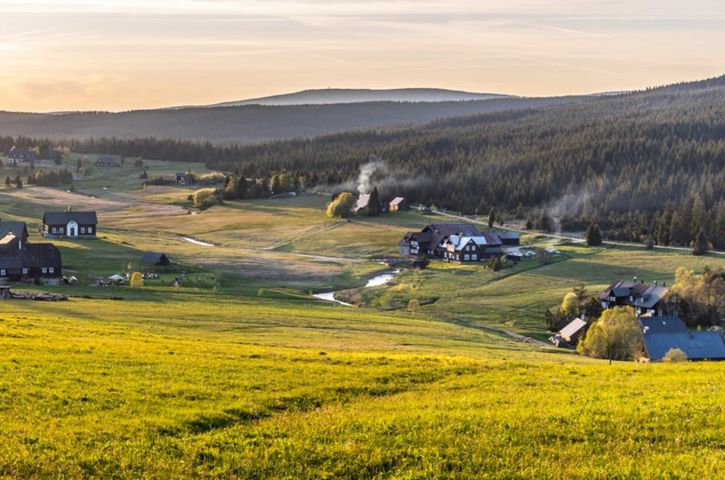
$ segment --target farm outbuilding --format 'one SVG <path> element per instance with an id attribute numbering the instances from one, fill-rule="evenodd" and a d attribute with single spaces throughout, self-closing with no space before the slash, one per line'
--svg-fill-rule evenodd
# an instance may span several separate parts
<path id="1" fill-rule="evenodd" d="M 161 266 L 167 266 L 171 263 L 168 255 L 158 252 L 146 252 L 142 257 L 142 262 L 152 265 Z"/>
<path id="2" fill-rule="evenodd" d="M 391 212 L 407 210 L 409 209 L 409 205 L 405 198 L 401 197 L 395 197 L 389 204 L 389 211 Z"/>

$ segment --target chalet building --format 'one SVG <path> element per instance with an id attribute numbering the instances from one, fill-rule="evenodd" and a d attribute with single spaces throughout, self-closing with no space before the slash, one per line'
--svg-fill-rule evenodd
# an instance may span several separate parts
<path id="1" fill-rule="evenodd" d="M 630 306 L 635 308 L 637 315 L 654 317 L 667 314 L 676 309 L 676 305 L 670 303 L 666 297 L 669 291 L 664 284 L 660 286 L 656 282 L 649 284 L 642 281 L 638 282 L 636 277 L 631 281 L 624 281 L 620 280 L 613 283 L 603 292 L 599 296 L 602 308 L 606 309 L 618 306 Z"/>
<path id="2" fill-rule="evenodd" d="M 658 316 L 654 317 L 639 317 L 642 333 L 645 361 L 661 361 L 671 349 L 678 349 L 684 352 L 688 359 L 693 361 L 704 360 L 725 360 L 725 343 L 720 333 L 713 331 L 707 331 L 697 332 L 688 330 L 684 322 L 677 316 Z"/>
<path id="3" fill-rule="evenodd" d="M 169 258 L 166 254 L 158 252 L 147 252 L 142 256 L 141 261 L 144 263 L 157 266 L 167 266 L 171 263 Z"/>
<path id="4" fill-rule="evenodd" d="M 503 246 L 520 246 L 520 240 L 521 236 L 520 233 L 511 231 L 499 231 L 497 233 L 502 242 Z"/>
<path id="5" fill-rule="evenodd" d="M 101 155 L 96 159 L 95 165 L 99 167 L 120 167 L 120 163 L 115 157 L 108 155 Z"/>
<path id="6" fill-rule="evenodd" d="M 420 232 L 408 232 L 399 243 L 399 251 L 402 256 L 426 256 L 430 258 L 436 258 L 459 262 L 472 262 L 483 261 L 493 256 L 502 256 L 501 241 L 495 233 L 491 232 L 482 233 L 478 231 L 474 225 L 468 224 L 430 224 Z"/>
<path id="7" fill-rule="evenodd" d="M 42 232 L 45 237 L 87 238 L 96 238 L 98 219 L 95 211 L 76 212 L 70 211 L 67 212 L 46 212 L 43 217 L 43 223 Z"/>
<path id="8" fill-rule="evenodd" d="M 401 197 L 395 197 L 390 203 L 389 201 L 388 209 L 390 212 L 403 211 L 409 209 L 409 205 L 405 198 Z"/>
<path id="9" fill-rule="evenodd" d="M 36 244 L 28 242 L 26 225 L 22 222 L 0 222 L 0 281 L 40 280 L 42 278 L 59 278 L 62 273 L 62 263 L 60 251 L 53 244 Z"/>
<path id="10" fill-rule="evenodd" d="M 497 234 L 492 232 L 486 232 L 473 236 L 450 235 L 443 243 L 444 250 L 443 257 L 447 261 L 463 263 L 484 261 L 496 256 L 500 256 L 504 253 L 501 248 L 502 243 Z"/>

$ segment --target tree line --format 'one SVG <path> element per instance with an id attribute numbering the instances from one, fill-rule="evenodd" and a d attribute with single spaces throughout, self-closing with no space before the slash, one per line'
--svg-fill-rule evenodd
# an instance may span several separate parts
<path id="1" fill-rule="evenodd" d="M 245 146 L 186 142 L 149 138 L 127 140 L 106 138 L 67 142 L 74 151 L 103 153 L 205 163 L 209 167 L 249 178 L 269 177 L 277 172 L 288 172 L 294 178 L 305 178 L 305 187 L 341 191 L 339 185 L 353 181 L 371 154 L 385 160 L 385 168 L 376 178 L 381 197 L 404 196 L 410 201 L 461 211 L 468 214 L 484 214 L 494 208 L 507 220 L 516 218 L 547 229 L 584 231 L 594 220 L 605 238 L 680 246 L 691 245 L 701 231 L 707 243 L 719 249 L 725 248 L 725 76 L 720 78 L 611 97 L 597 97 L 571 104 L 453 118 L 417 127 L 388 130 L 355 131 L 305 140 L 292 140 Z"/>

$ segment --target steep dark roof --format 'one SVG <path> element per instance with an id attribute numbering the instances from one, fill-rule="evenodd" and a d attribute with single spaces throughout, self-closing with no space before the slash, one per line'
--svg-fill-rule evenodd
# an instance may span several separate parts
<path id="1" fill-rule="evenodd" d="M 423 232 L 430 232 L 432 237 L 431 240 L 431 246 L 435 248 L 443 241 L 451 235 L 472 236 L 482 236 L 481 232 L 479 232 L 473 224 L 430 224 L 424 228 Z"/>
<path id="2" fill-rule="evenodd" d="M 25 222 L 11 221 L 0 221 L 0 238 L 5 237 L 8 233 L 12 233 L 16 238 L 20 238 L 26 241 L 28 236 L 28 231 Z"/>
<path id="3" fill-rule="evenodd" d="M 46 225 L 64 225 L 73 220 L 79 224 L 86 225 L 90 224 L 95 225 L 98 223 L 97 219 L 97 215 L 95 211 L 72 212 L 46 212 L 43 217 L 43 223 Z"/>
<path id="4" fill-rule="evenodd" d="M 639 320 L 644 334 L 668 333 L 683 332 L 687 332 L 687 328 L 684 322 L 677 316 L 660 316 L 656 317 L 640 317 Z"/>
<path id="5" fill-rule="evenodd" d="M 680 332 L 644 334 L 643 337 L 645 349 L 650 360 L 654 361 L 661 360 L 670 349 L 677 348 L 683 351 L 689 360 L 725 360 L 725 344 L 721 335 L 717 332 L 707 332 Z"/>
<path id="6" fill-rule="evenodd" d="M 166 254 L 158 252 L 147 252 L 143 255 L 141 260 L 145 263 L 151 264 L 155 265 L 161 263 L 165 259 L 168 263 L 169 259 Z"/>
<path id="7" fill-rule="evenodd" d="M 502 240 L 505 239 L 519 239 L 521 236 L 521 234 L 517 232 L 511 231 L 498 231 L 497 234 Z"/>
<path id="8" fill-rule="evenodd" d="M 625 303 L 638 307 L 651 308 L 661 300 L 669 291 L 666 287 L 653 284 L 643 283 L 635 281 L 623 281 L 619 280 L 610 285 L 600 296 L 601 300 L 607 301 L 610 296 L 614 296 L 618 298 L 626 298 Z M 628 298 L 633 296 L 634 300 Z"/>

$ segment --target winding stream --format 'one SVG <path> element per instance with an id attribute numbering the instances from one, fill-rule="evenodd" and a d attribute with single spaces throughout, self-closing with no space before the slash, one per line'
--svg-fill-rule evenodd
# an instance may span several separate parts
<path id="1" fill-rule="evenodd" d="M 363 288 L 370 288 L 384 285 L 390 282 L 396 275 L 400 273 L 400 268 L 395 270 L 382 273 L 369 279 Z M 353 305 L 336 299 L 335 295 L 338 291 L 332 291 L 312 295 L 314 298 L 326 301 L 345 306 L 352 307 Z"/>

